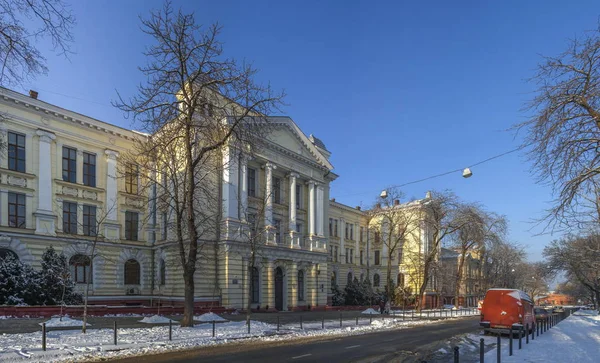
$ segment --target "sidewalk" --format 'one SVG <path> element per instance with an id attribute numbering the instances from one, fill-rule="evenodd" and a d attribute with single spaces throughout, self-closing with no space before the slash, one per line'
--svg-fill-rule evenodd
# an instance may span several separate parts
<path id="1" fill-rule="evenodd" d="M 513 356 L 509 356 L 509 350 L 507 338 L 502 340 L 501 357 L 502 363 L 521 362 L 535 363 L 562 362 L 593 363 L 600 361 L 600 317 L 596 311 L 587 311 L 583 310 L 575 313 L 532 341 L 527 345 L 523 344 L 523 349 L 518 350 L 516 344 L 513 350 Z M 485 362 L 491 363 L 496 362 L 497 349 L 492 349 L 485 354 Z"/>

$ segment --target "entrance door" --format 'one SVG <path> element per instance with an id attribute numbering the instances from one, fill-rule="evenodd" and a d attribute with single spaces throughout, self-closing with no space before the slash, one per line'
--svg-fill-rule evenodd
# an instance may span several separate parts
<path id="1" fill-rule="evenodd" d="M 283 272 L 281 268 L 277 267 L 275 270 L 275 308 L 280 311 L 284 310 L 283 309 Z"/>

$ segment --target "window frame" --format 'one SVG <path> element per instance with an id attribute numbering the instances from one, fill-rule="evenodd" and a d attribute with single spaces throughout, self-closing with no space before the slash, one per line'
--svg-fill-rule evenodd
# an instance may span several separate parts
<path id="1" fill-rule="evenodd" d="M 63 233 L 70 234 L 74 234 L 74 235 L 78 234 L 78 227 L 77 214 L 78 205 L 76 202 L 68 201 L 63 201 Z"/>
<path id="2" fill-rule="evenodd" d="M 298 209 L 302 209 L 303 208 L 302 197 L 302 185 L 299 183 L 297 183 L 296 186 L 295 195 L 296 193 L 296 206 L 294 206 Z"/>
<path id="3" fill-rule="evenodd" d="M 129 194 L 137 195 L 139 192 L 139 165 L 132 163 L 127 163 L 125 174 L 125 192 Z"/>
<path id="4" fill-rule="evenodd" d="M 273 203 L 280 204 L 282 204 L 281 191 L 282 182 L 281 184 L 281 178 L 277 177 L 278 176 L 273 176 L 272 179 L 272 194 L 273 192 L 272 199 Z"/>
<path id="5" fill-rule="evenodd" d="M 381 259 L 380 250 L 375 250 L 374 253 L 374 265 L 378 266 L 381 265 Z"/>
<path id="6" fill-rule="evenodd" d="M 73 183 L 77 183 L 77 149 L 67 146 L 62 146 L 62 180 L 66 182 Z M 65 152 L 67 154 L 65 157 Z"/>
<path id="7" fill-rule="evenodd" d="M 373 276 L 373 287 L 380 287 L 380 277 L 378 273 L 375 273 Z"/>
<path id="8" fill-rule="evenodd" d="M 26 194 L 13 192 L 8 192 L 8 225 L 9 227 L 22 229 L 26 228 L 26 215 L 27 217 L 26 209 L 27 211 L 26 202 Z M 22 216 L 20 212 L 21 208 L 22 206 Z M 14 198 L 14 202 L 10 200 Z M 14 223 L 12 223 L 14 219 Z"/>
<path id="9" fill-rule="evenodd" d="M 94 205 L 89 205 L 83 204 L 83 235 L 88 236 L 95 237 L 97 234 L 97 207 Z"/>
<path id="10" fill-rule="evenodd" d="M 298 289 L 297 287 L 298 293 L 298 301 L 305 301 L 305 291 L 304 285 L 305 287 L 305 281 L 304 270 L 298 270 L 297 277 L 297 283 Z"/>
<path id="11" fill-rule="evenodd" d="M 93 280 L 93 272 L 91 260 L 87 255 L 80 254 L 76 254 L 71 256 L 69 260 L 69 267 L 71 274 L 71 278 L 74 283 L 80 284 L 84 284 L 88 282 L 88 273 L 90 277 L 90 284 Z M 80 268 L 82 269 L 81 276 L 79 275 Z"/>
<path id="12" fill-rule="evenodd" d="M 125 240 L 134 241 L 139 241 L 139 212 L 135 211 L 125 211 Z M 135 223 L 135 229 L 133 227 Z M 131 217 L 135 216 L 135 218 Z"/>
<path id="13" fill-rule="evenodd" d="M 27 168 L 26 163 L 26 136 L 23 134 L 11 131 L 7 131 L 7 157 L 8 169 L 14 171 L 25 173 Z M 14 136 L 15 142 L 11 144 L 11 136 Z M 19 143 L 22 139 L 22 145 L 19 145 Z M 22 158 L 20 157 L 22 154 Z"/>
<path id="14" fill-rule="evenodd" d="M 141 264 L 136 259 L 130 258 L 124 262 L 124 272 L 123 279 L 124 285 L 141 285 Z M 136 273 L 132 276 L 128 276 L 128 273 Z"/>
<path id="15" fill-rule="evenodd" d="M 83 185 L 93 187 L 97 186 L 96 182 L 97 182 L 96 178 L 97 156 L 95 153 L 83 152 Z"/>
<path id="16" fill-rule="evenodd" d="M 159 286 L 165 286 L 166 284 L 166 264 L 164 258 L 161 258 L 159 262 Z"/>
<path id="17" fill-rule="evenodd" d="M 251 197 L 256 197 L 256 169 L 252 168 L 247 168 L 247 172 L 248 172 L 247 176 L 248 190 L 248 196 Z"/>
<path id="18" fill-rule="evenodd" d="M 275 230 L 275 241 L 277 244 L 281 244 L 282 237 L 281 234 L 281 219 L 273 219 L 273 226 Z"/>
<path id="19" fill-rule="evenodd" d="M 250 300 L 251 298 L 251 303 L 260 303 L 260 272 L 257 267 L 252 267 L 251 272 L 250 282 L 251 286 L 251 293 Z"/>

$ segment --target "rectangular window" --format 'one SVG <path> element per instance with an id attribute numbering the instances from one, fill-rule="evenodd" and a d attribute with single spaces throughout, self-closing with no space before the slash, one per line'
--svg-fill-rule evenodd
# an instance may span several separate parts
<path id="1" fill-rule="evenodd" d="M 374 264 L 376 265 L 380 265 L 380 252 L 381 251 L 377 250 L 373 252 L 375 253 L 374 256 Z"/>
<path id="2" fill-rule="evenodd" d="M 331 218 L 329 218 L 329 236 L 333 236 L 333 219 Z"/>
<path id="3" fill-rule="evenodd" d="M 63 181 L 74 183 L 76 183 L 76 156 L 77 152 L 76 149 L 71 148 L 63 146 L 62 153 L 62 175 Z"/>
<path id="4" fill-rule="evenodd" d="M 129 163 L 126 168 L 125 177 L 125 187 L 126 193 L 133 194 L 138 194 L 138 181 L 139 169 L 138 165 L 133 164 Z"/>
<path id="5" fill-rule="evenodd" d="M 360 250 L 360 265 L 363 265 L 363 262 L 364 250 Z"/>
<path id="6" fill-rule="evenodd" d="M 96 187 L 96 155 L 84 152 L 83 155 L 83 184 L 87 186 Z"/>
<path id="7" fill-rule="evenodd" d="M 344 238 L 347 239 L 349 238 L 349 226 L 350 226 L 347 222 L 345 225 L 345 229 Z"/>
<path id="8" fill-rule="evenodd" d="M 274 223 L 273 224 L 275 231 L 275 242 L 278 244 L 282 243 L 281 242 L 281 220 L 277 219 L 274 219 Z"/>
<path id="9" fill-rule="evenodd" d="M 11 132 L 8 132 L 8 169 L 20 172 L 25 172 L 25 137 L 24 135 Z"/>
<path id="10" fill-rule="evenodd" d="M 339 247 L 335 246 L 335 255 L 334 253 L 335 262 L 338 262 L 338 248 Z"/>
<path id="11" fill-rule="evenodd" d="M 350 259 L 349 257 L 350 264 L 353 264 L 354 263 L 353 258 L 353 249 L 350 249 Z"/>
<path id="12" fill-rule="evenodd" d="M 63 232 L 69 234 L 77 234 L 77 203 L 69 202 L 63 202 Z"/>
<path id="13" fill-rule="evenodd" d="M 362 225 L 360 228 L 360 242 L 363 242 L 364 238 L 363 236 L 364 234 L 364 228 Z"/>
<path id="14" fill-rule="evenodd" d="M 273 202 L 279 204 L 281 204 L 281 179 L 273 176 L 272 180 L 272 184 Z"/>
<path id="15" fill-rule="evenodd" d="M 257 218 L 256 214 L 252 213 L 249 213 L 248 216 L 248 220 L 250 231 L 250 238 L 254 241 L 255 237 L 256 239 L 257 223 Z"/>
<path id="16" fill-rule="evenodd" d="M 125 232 L 125 240 L 137 241 L 138 239 L 139 216 L 138 212 L 134 212 L 126 211 Z"/>
<path id="17" fill-rule="evenodd" d="M 333 259 L 333 246 L 330 246 L 330 255 Z"/>
<path id="18" fill-rule="evenodd" d="M 345 251 L 345 263 L 348 264 L 349 262 L 348 263 L 349 259 L 349 248 L 346 248 Z"/>
<path id="19" fill-rule="evenodd" d="M 168 222 L 167 213 L 165 212 L 163 212 L 161 217 L 162 221 L 162 239 L 165 240 L 167 239 L 168 226 Z"/>
<path id="20" fill-rule="evenodd" d="M 25 228 L 26 224 L 26 214 L 25 200 L 26 198 L 25 194 L 9 192 L 8 195 L 8 208 L 9 226 L 17 228 Z"/>
<path id="21" fill-rule="evenodd" d="M 400 264 L 402 263 L 403 253 L 402 248 L 400 248 L 398 255 L 398 263 Z"/>
<path id="22" fill-rule="evenodd" d="M 334 221 L 334 233 L 335 237 L 338 237 L 338 221 L 336 218 Z"/>
<path id="23" fill-rule="evenodd" d="M 96 236 L 96 207 L 89 205 L 83 205 L 83 234 L 87 236 Z"/>
<path id="24" fill-rule="evenodd" d="M 381 232 L 377 231 L 374 234 L 374 243 L 378 244 L 379 242 L 380 244 L 380 233 Z"/>
<path id="25" fill-rule="evenodd" d="M 296 232 L 301 233 L 302 233 L 302 225 L 301 223 L 297 223 L 296 226 Z"/>
<path id="26" fill-rule="evenodd" d="M 350 226 L 350 240 L 354 240 L 353 232 L 354 228 L 354 226 L 352 223 Z"/>
<path id="27" fill-rule="evenodd" d="M 301 209 L 302 205 L 302 186 L 298 184 L 297 183 L 295 192 L 296 194 L 296 207 L 297 209 Z"/>
<path id="28" fill-rule="evenodd" d="M 248 172 L 247 176 L 248 192 L 248 196 L 252 197 L 256 197 L 256 170 L 248 167 L 247 172 Z"/>

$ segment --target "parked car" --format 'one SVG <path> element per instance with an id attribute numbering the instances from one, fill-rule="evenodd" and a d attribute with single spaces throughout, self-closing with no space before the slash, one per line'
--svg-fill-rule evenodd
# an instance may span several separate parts
<path id="1" fill-rule="evenodd" d="M 443 307 L 444 309 L 448 309 L 457 310 L 457 307 L 454 305 L 448 304 L 447 304 L 443 305 Z"/>
<path id="2" fill-rule="evenodd" d="M 541 307 L 538 307 L 534 308 L 534 315 L 536 320 L 543 320 L 547 319 L 549 315 L 549 311 L 546 309 Z"/>
<path id="3" fill-rule="evenodd" d="M 563 307 L 561 306 L 555 306 L 553 310 L 553 313 L 564 313 L 565 311 Z"/>
<path id="4" fill-rule="evenodd" d="M 481 313 L 480 326 L 483 327 L 485 333 L 493 332 L 506 334 L 510 332 L 511 327 L 516 324 L 520 324 L 524 326 L 529 326 L 531 330 L 535 319 L 532 299 L 523 291 L 514 289 L 496 288 L 487 291 L 482 307 Z"/>

